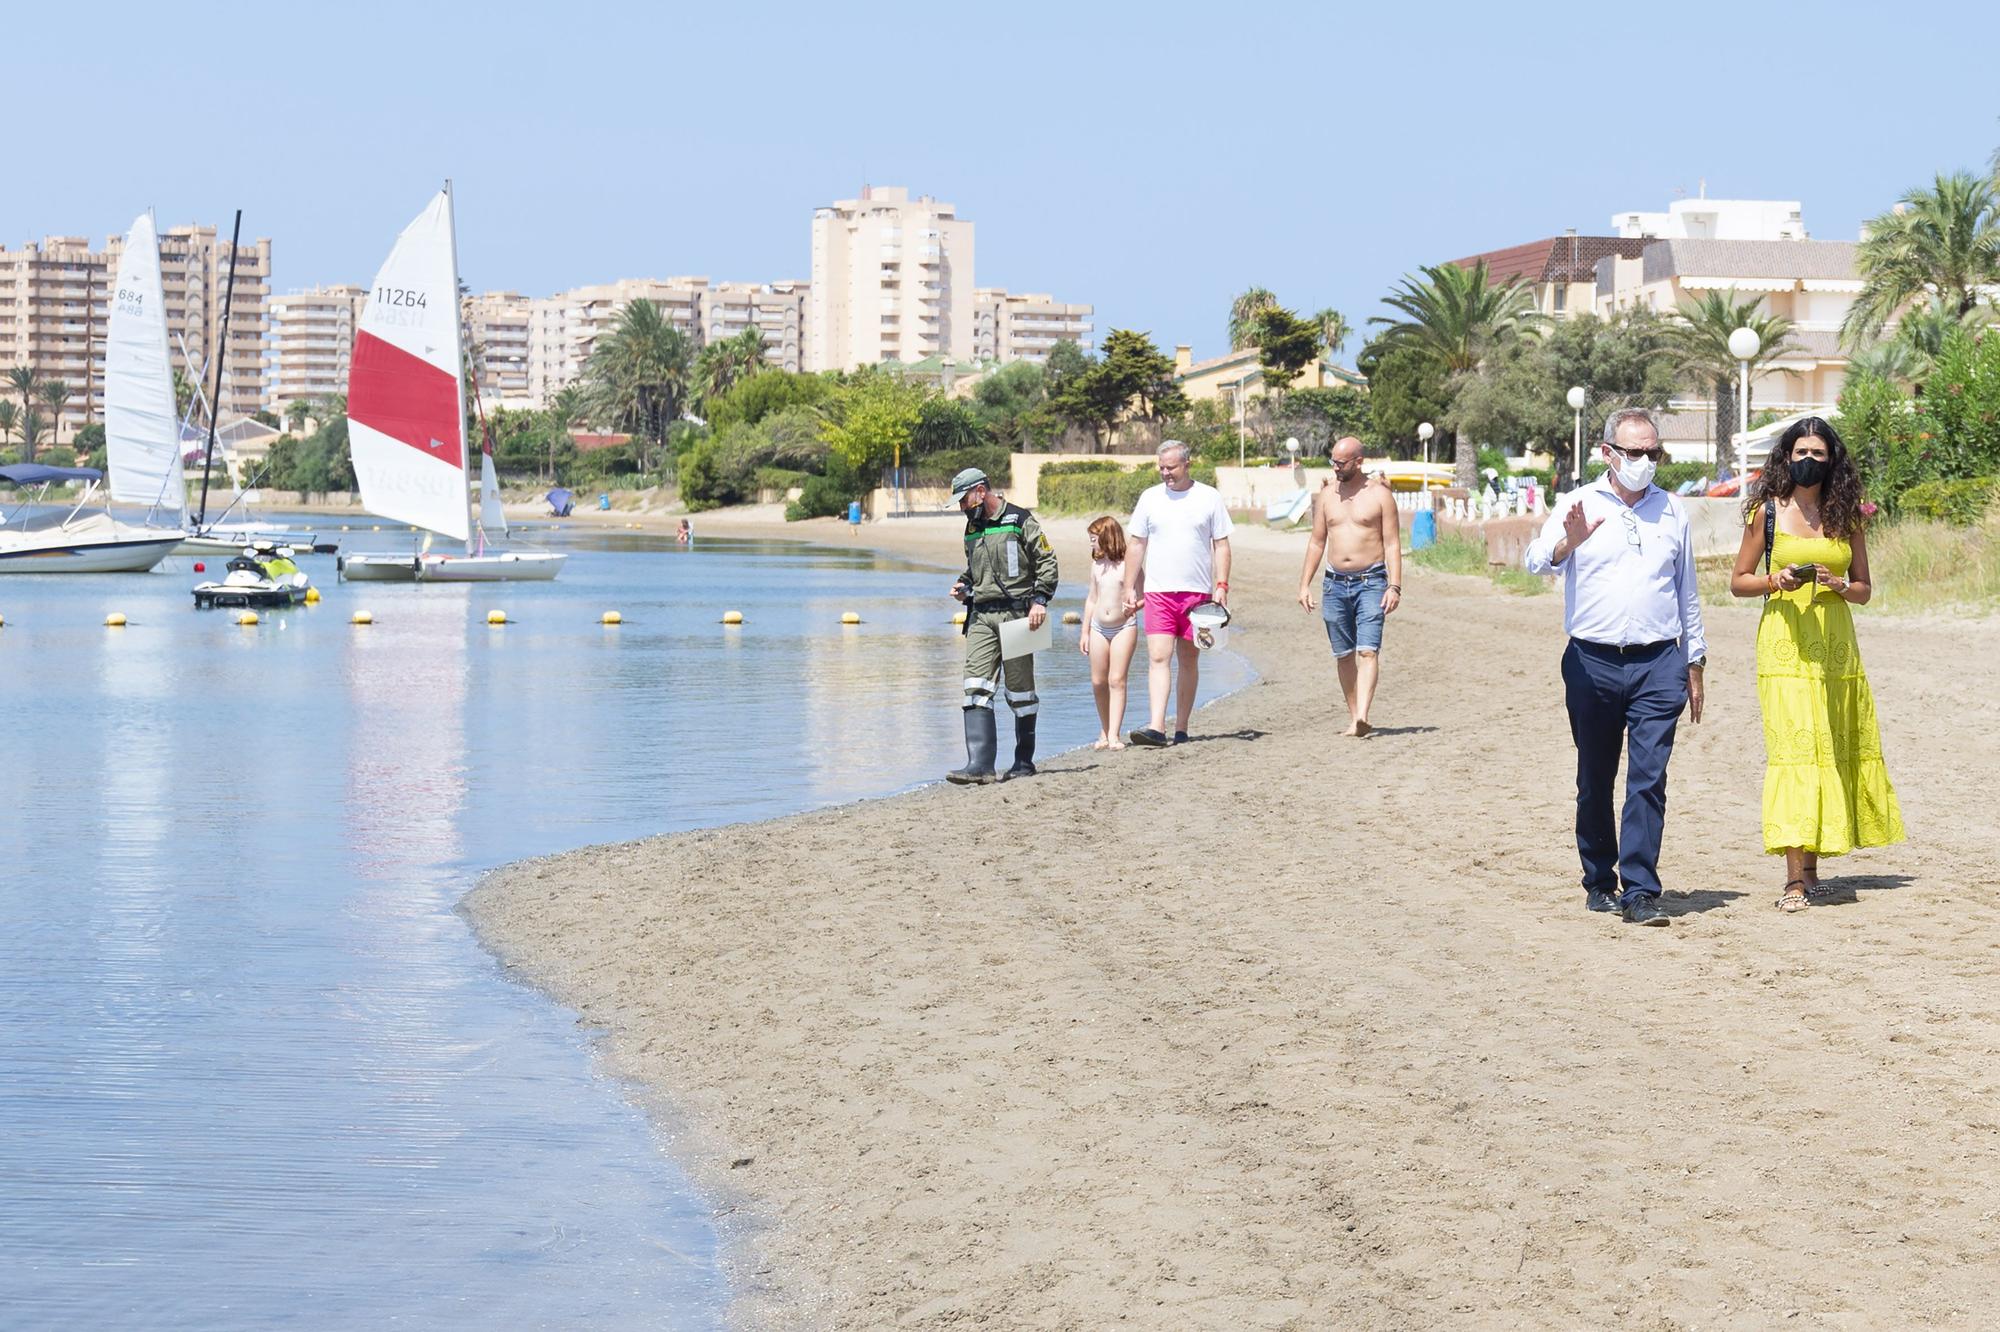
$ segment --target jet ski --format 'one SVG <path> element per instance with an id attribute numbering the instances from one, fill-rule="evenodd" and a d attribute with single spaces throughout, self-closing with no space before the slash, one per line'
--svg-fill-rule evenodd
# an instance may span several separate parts
<path id="1" fill-rule="evenodd" d="M 295 605 L 305 600 L 310 580 L 295 564 L 293 548 L 269 542 L 259 542 L 246 547 L 228 562 L 224 579 L 197 584 L 192 590 L 198 608 L 233 607 L 263 608 Z"/>

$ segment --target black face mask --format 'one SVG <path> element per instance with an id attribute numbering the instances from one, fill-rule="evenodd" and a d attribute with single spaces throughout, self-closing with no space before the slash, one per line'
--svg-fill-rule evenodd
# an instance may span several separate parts
<path id="1" fill-rule="evenodd" d="M 1789 473 L 1794 486 L 1811 487 L 1821 484 L 1827 475 L 1828 465 L 1826 461 L 1815 458 L 1792 458 L 1788 464 Z"/>

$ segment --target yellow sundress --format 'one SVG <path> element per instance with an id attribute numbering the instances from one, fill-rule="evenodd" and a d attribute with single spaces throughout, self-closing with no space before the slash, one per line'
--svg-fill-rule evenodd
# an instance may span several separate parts
<path id="1" fill-rule="evenodd" d="M 1849 603 L 1823 586 L 1808 584 L 1793 592 L 1775 592 L 1765 604 L 1757 635 L 1758 691 L 1763 718 L 1767 765 L 1762 804 L 1763 840 L 1768 853 L 1796 847 L 1825 856 L 1902 841 L 1905 835 L 1898 802 L 1884 765 L 1872 695 L 1863 667 Z M 1853 555 L 1848 541 L 1829 537 L 1801 538 L 1778 531 L 1773 545 L 1772 569 L 1811 561 L 1844 578 Z M 1762 524 L 1761 511 L 1750 520 Z"/>

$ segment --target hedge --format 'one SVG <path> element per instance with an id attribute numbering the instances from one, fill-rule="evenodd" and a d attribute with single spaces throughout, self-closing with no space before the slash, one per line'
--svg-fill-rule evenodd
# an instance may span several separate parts
<path id="1" fill-rule="evenodd" d="M 1143 466 L 1133 471 L 1097 469 L 1049 476 L 1050 468 L 1044 468 L 1039 481 L 1038 509 L 1054 514 L 1110 513 L 1118 516 L 1129 515 L 1145 490 L 1160 483 L 1157 470 L 1150 466 Z M 1215 464 L 1197 460 L 1190 466 L 1193 479 L 1212 485 L 1216 479 Z"/>
<path id="2" fill-rule="evenodd" d="M 1900 498 L 1899 513 L 1907 517 L 1943 521 L 1953 526 L 1970 527 L 1980 522 L 1991 509 L 2000 490 L 2000 477 L 1987 476 L 1954 480 L 1938 480 L 1918 484 L 1904 491 Z"/>

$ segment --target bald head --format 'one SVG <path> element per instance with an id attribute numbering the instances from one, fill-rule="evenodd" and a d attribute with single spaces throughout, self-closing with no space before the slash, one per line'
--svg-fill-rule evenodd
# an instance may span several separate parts
<path id="1" fill-rule="evenodd" d="M 1337 464 L 1347 465 L 1357 463 L 1361 460 L 1363 453 L 1363 445 L 1356 437 L 1348 436 L 1337 440 L 1331 451 L 1331 460 Z"/>

